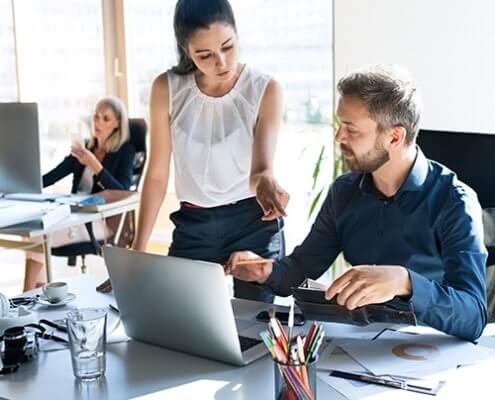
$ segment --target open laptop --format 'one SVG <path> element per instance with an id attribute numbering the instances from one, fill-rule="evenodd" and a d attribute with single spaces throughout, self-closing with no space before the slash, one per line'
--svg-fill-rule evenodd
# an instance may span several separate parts
<path id="1" fill-rule="evenodd" d="M 245 365 L 266 354 L 267 350 L 261 340 L 238 336 L 235 320 L 222 266 L 214 263 L 145 253 L 114 247 L 104 246 L 103 253 L 115 296 L 125 330 L 127 335 L 137 340 L 236 365 Z"/>

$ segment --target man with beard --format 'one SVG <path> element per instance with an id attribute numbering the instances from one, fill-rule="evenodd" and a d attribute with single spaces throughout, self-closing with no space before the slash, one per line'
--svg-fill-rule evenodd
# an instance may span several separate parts
<path id="1" fill-rule="evenodd" d="M 415 84 L 405 72 L 397 67 L 376 66 L 353 72 L 340 80 L 338 86 L 340 97 L 337 112 L 339 127 L 336 138 L 350 172 L 339 177 L 333 184 L 306 239 L 288 256 L 279 261 L 245 264 L 238 261 L 258 258 L 256 254 L 246 251 L 233 253 L 224 270 L 239 279 L 258 283 L 279 295 L 289 295 L 291 287 L 297 286 L 306 278 L 316 279 L 323 274 L 341 251 L 352 267 L 335 280 L 326 291 L 326 299 L 336 298 L 337 302 L 351 310 L 368 304 L 385 302 L 398 295 L 412 302 L 417 318 L 420 322 L 452 335 L 472 341 L 480 336 L 487 320 L 485 266 L 487 253 L 483 243 L 481 209 L 474 191 L 458 180 L 454 173 L 438 163 L 427 159 L 416 144 L 421 110 L 420 97 Z"/>

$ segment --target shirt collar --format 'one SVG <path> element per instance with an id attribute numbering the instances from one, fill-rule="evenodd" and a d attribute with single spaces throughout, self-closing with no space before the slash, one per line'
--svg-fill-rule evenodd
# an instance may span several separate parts
<path id="1" fill-rule="evenodd" d="M 411 170 L 406 179 L 397 193 L 397 194 L 403 191 L 420 191 L 428 175 L 428 161 L 420 148 L 416 145 L 417 154 Z M 373 183 L 371 173 L 363 173 L 359 186 L 363 192 L 371 194 L 376 194 L 377 191 Z"/>
<path id="2" fill-rule="evenodd" d="M 423 153 L 420 148 L 416 146 L 417 151 L 417 155 L 412 168 L 409 174 L 403 184 L 399 190 L 399 192 L 404 191 L 420 191 L 423 185 L 426 180 L 428 173 L 428 161 Z"/>

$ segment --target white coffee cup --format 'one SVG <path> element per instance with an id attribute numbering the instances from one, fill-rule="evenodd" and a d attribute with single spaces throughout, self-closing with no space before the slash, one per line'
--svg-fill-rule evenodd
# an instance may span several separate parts
<path id="1" fill-rule="evenodd" d="M 45 285 L 42 289 L 44 295 L 49 301 L 54 302 L 60 301 L 66 298 L 68 294 L 68 286 L 66 282 L 52 282 Z"/>
<path id="2" fill-rule="evenodd" d="M 73 131 L 70 133 L 71 141 L 71 146 L 80 148 L 84 147 L 84 142 L 83 137 L 80 131 Z"/>

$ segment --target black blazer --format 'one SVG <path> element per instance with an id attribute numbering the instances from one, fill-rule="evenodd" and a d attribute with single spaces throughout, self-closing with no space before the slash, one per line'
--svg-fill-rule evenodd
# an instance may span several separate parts
<path id="1" fill-rule="evenodd" d="M 98 175 L 94 176 L 93 185 L 91 193 L 95 193 L 105 189 L 128 190 L 131 184 L 135 151 L 134 145 L 129 142 L 125 142 L 116 152 L 106 154 L 102 162 L 103 168 Z M 57 166 L 43 176 L 43 187 L 49 186 L 55 183 L 71 173 L 73 173 L 73 179 L 71 193 L 76 193 L 85 167 L 74 156 L 69 155 Z"/>

